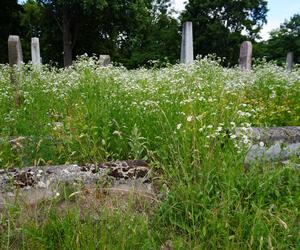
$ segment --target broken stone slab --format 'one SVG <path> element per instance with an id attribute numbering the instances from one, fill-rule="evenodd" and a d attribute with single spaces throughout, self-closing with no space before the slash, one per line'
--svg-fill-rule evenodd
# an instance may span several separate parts
<path id="1" fill-rule="evenodd" d="M 260 128 L 256 127 L 248 128 L 237 128 L 236 132 L 236 136 L 239 138 L 244 135 L 248 136 L 251 143 L 244 162 L 247 167 L 256 163 L 273 162 L 277 163 L 280 162 L 286 162 L 291 159 L 300 160 L 300 126 L 288 126 L 286 127 L 282 127 Z"/>
<path id="2" fill-rule="evenodd" d="M 291 159 L 296 158 L 300 161 L 300 143 L 294 143 L 285 145 L 281 143 L 277 142 L 277 143 L 268 147 L 269 146 L 263 146 L 255 144 L 256 145 L 252 145 L 248 151 L 246 156 L 244 162 L 246 166 L 250 166 L 256 164 L 256 163 L 271 162 L 282 162 L 280 163 L 286 162 Z M 298 163 L 294 163 L 295 167 L 296 166 L 300 165 Z"/>
<path id="3" fill-rule="evenodd" d="M 251 143 L 263 142 L 266 144 L 273 144 L 277 142 L 284 143 L 295 143 L 300 142 L 300 126 L 285 126 L 283 127 L 277 127 L 263 128 L 259 127 L 241 128 L 237 128 L 235 132 L 237 137 L 241 137 L 241 135 L 245 134 L 249 136 L 249 139 L 253 142 Z"/>
<path id="4" fill-rule="evenodd" d="M 126 161 L 112 162 L 99 164 L 73 165 L 52 166 L 40 167 L 28 167 L 21 169 L 0 170 L 0 209 L 8 203 L 14 200 L 17 196 L 27 203 L 32 204 L 44 199 L 51 199 L 56 198 L 60 191 L 62 185 L 67 185 L 77 190 L 83 187 L 100 187 L 109 184 L 112 189 L 117 190 L 122 190 L 126 192 L 134 191 L 154 196 L 154 191 L 149 174 L 150 169 L 146 162 L 138 160 L 130 160 Z"/>

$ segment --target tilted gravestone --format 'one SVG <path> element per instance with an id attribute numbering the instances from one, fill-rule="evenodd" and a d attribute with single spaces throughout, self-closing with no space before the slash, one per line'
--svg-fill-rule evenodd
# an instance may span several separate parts
<path id="1" fill-rule="evenodd" d="M 240 55 L 239 62 L 240 68 L 244 69 L 245 70 L 251 70 L 252 58 L 252 43 L 249 41 L 245 41 L 241 44 L 240 51 Z"/>
<path id="2" fill-rule="evenodd" d="M 22 52 L 21 43 L 19 36 L 11 35 L 10 35 L 8 39 L 8 46 L 9 60 L 9 64 L 11 67 L 15 66 L 19 69 L 23 61 L 23 56 Z"/>
<path id="3" fill-rule="evenodd" d="M 110 64 L 111 60 L 109 55 L 100 55 L 99 58 L 99 62 L 101 66 L 108 66 Z"/>
<path id="4" fill-rule="evenodd" d="M 180 62 L 186 65 L 194 64 L 193 63 L 194 58 L 193 47 L 193 29 L 192 22 L 186 22 L 183 24 L 182 35 L 181 54 Z"/>
<path id="5" fill-rule="evenodd" d="M 32 64 L 36 66 L 40 66 L 41 65 L 40 48 L 39 42 L 39 38 L 34 37 L 32 38 L 31 39 L 31 52 L 32 60 Z"/>
<path id="6" fill-rule="evenodd" d="M 286 67 L 287 71 L 291 71 L 293 67 L 294 63 L 294 53 L 292 52 L 288 52 L 287 54 L 286 63 Z"/>

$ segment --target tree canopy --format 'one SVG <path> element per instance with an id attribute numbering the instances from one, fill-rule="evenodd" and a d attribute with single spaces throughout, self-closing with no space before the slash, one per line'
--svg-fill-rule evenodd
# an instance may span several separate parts
<path id="1" fill-rule="evenodd" d="M 0 3 L 0 62 L 7 62 L 8 60 L 7 49 L 7 40 L 9 35 L 16 35 L 20 34 L 21 31 L 20 26 L 20 13 L 22 9 L 17 0 L 1 0 Z"/>
<path id="2" fill-rule="evenodd" d="M 270 34 L 270 39 L 263 43 L 257 45 L 257 50 L 261 57 L 265 57 L 269 60 L 276 60 L 280 64 L 284 64 L 286 61 L 286 56 L 288 52 L 294 52 L 295 62 L 300 64 L 300 14 L 295 14 L 290 20 L 286 20 L 283 24 L 280 25 L 280 28 L 273 30 Z"/>
<path id="3" fill-rule="evenodd" d="M 39 35 L 42 45 L 42 52 L 44 61 L 49 62 L 50 60 L 62 62 L 59 58 L 64 57 L 64 66 L 69 66 L 72 62 L 73 56 L 85 53 L 90 55 L 95 54 L 109 54 L 112 58 L 128 67 L 136 67 L 144 64 L 151 60 L 163 60 L 175 62 L 179 48 L 180 40 L 178 30 L 178 21 L 169 14 L 170 0 L 112 0 L 108 1 L 102 0 L 74 0 L 70 1 L 54 0 L 40 0 L 36 1 L 32 0 L 28 0 L 24 5 L 23 25 L 28 32 L 28 39 L 33 35 Z"/>

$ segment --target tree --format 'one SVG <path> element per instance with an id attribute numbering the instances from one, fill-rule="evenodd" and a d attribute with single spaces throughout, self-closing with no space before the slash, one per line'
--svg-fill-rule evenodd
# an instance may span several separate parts
<path id="1" fill-rule="evenodd" d="M 30 60 L 31 58 L 31 49 L 30 42 L 32 37 L 39 37 L 40 43 L 41 54 L 43 63 L 47 63 L 56 62 L 60 64 L 58 65 L 63 65 L 62 60 L 62 56 L 63 52 L 62 47 L 62 41 L 61 31 L 58 26 L 56 20 L 53 15 L 49 10 L 45 8 L 35 0 L 28 0 L 22 4 L 23 10 L 21 14 L 21 27 L 23 31 L 22 37 L 27 42 L 22 44 L 23 48 L 23 52 L 25 61 Z"/>
<path id="2" fill-rule="evenodd" d="M 267 0 L 190 0 L 186 6 L 186 8 L 181 17 L 182 22 L 187 21 L 192 21 L 194 29 L 194 42 L 195 54 L 201 54 L 203 55 L 215 53 L 220 57 L 225 57 L 227 63 L 235 65 L 238 60 L 238 53 L 241 42 L 246 39 L 253 41 L 255 38 L 259 38 L 259 32 L 266 21 L 267 5 Z"/>
<path id="3" fill-rule="evenodd" d="M 170 7 L 170 0 L 110 0 L 100 13 L 96 16 L 92 16 L 85 20 L 86 32 L 80 34 L 89 38 L 84 41 L 79 38 L 78 45 L 76 49 L 77 54 L 87 53 L 91 54 L 99 52 L 111 55 L 114 61 L 120 63 L 129 68 L 134 68 L 147 65 L 149 60 L 158 60 L 162 61 L 175 62 L 178 57 L 179 51 L 179 42 L 178 23 L 176 19 L 171 16 Z M 90 32 L 91 22 L 98 24 L 92 28 L 96 32 Z"/>
<path id="4" fill-rule="evenodd" d="M 158 61 L 163 64 L 167 62 L 171 63 L 175 63 L 178 58 L 180 49 L 180 36 L 178 31 L 179 25 L 177 20 L 172 15 L 172 11 L 170 8 L 170 0 L 161 0 L 159 1 L 152 1 L 147 14 L 143 14 L 139 20 L 143 20 L 141 26 L 135 25 L 126 30 L 126 37 L 120 45 L 120 50 L 121 54 L 120 62 L 127 66 L 129 68 L 148 65 L 149 61 Z"/>
<path id="5" fill-rule="evenodd" d="M 8 36 L 11 35 L 19 35 L 20 33 L 20 18 L 21 6 L 19 5 L 17 0 L 1 0 L 0 3 L 0 63 L 7 63 L 8 61 L 8 53 L 7 44 Z"/>
<path id="6" fill-rule="evenodd" d="M 67 0 L 69 1 L 61 0 L 38 0 L 38 3 L 42 5 L 49 14 L 53 16 L 63 36 L 64 65 L 66 67 L 72 65 L 72 56 L 74 47 L 75 47 L 80 30 L 82 27 L 82 19 L 83 21 L 86 14 L 91 15 L 97 11 L 101 11 L 106 4 L 107 4 L 106 0 Z"/>
<path id="7" fill-rule="evenodd" d="M 150 60 L 165 60 L 171 62 L 175 62 L 178 57 L 180 40 L 178 30 L 178 21 L 171 16 L 170 7 L 170 0 L 118 0 L 102 1 L 90 0 L 88 5 L 83 5 L 84 1 L 75 0 L 68 1 L 68 5 L 57 5 L 61 0 L 54 0 L 50 1 L 40 0 L 29 0 L 23 5 L 24 13 L 22 16 L 22 24 L 29 40 L 31 36 L 39 36 L 41 44 L 42 56 L 44 62 L 55 61 L 60 61 L 60 57 L 62 49 L 60 43 L 63 44 L 65 67 L 71 64 L 73 56 L 85 53 L 89 55 L 98 54 L 109 54 L 115 62 L 119 62 L 127 67 L 132 68 L 144 65 Z M 92 7 L 97 1 L 101 5 L 97 8 Z M 64 12 L 67 12 L 68 18 L 63 18 Z"/>
<path id="8" fill-rule="evenodd" d="M 99 11 L 97 15 L 91 15 L 87 17 L 84 22 L 84 26 L 86 27 L 81 35 L 80 41 L 76 49 L 77 54 L 87 53 L 90 54 L 97 53 L 108 54 L 118 61 L 123 62 L 122 58 L 130 56 L 126 52 L 131 51 L 132 47 L 138 46 L 138 37 L 142 34 L 146 32 L 147 28 L 149 28 L 150 15 L 150 11 L 152 7 L 152 0 L 110 0 L 100 13 Z"/>
<path id="9" fill-rule="evenodd" d="M 284 64 L 286 60 L 286 56 L 288 52 L 294 52 L 295 60 L 296 63 L 300 63 L 300 14 L 296 14 L 288 20 L 286 20 L 282 25 L 281 23 L 280 28 L 273 30 L 270 35 L 270 39 L 263 43 L 258 46 L 260 50 L 262 50 L 264 54 L 261 56 L 265 56 L 269 60 L 276 60 L 280 64 Z"/>

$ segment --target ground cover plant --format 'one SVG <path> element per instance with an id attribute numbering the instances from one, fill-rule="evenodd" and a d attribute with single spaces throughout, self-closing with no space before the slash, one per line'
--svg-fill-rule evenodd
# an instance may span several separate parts
<path id="1" fill-rule="evenodd" d="M 193 66 L 175 65 L 160 69 L 141 69 L 129 71 L 121 67 L 100 67 L 96 59 L 83 56 L 69 69 L 58 69 L 46 66 L 39 70 L 27 65 L 23 67 L 21 81 L 17 87 L 10 84 L 9 66 L 1 65 L 0 73 L 0 168 L 72 163 L 94 163 L 112 160 L 135 159 L 145 159 L 151 165 L 154 179 L 159 191 L 159 201 L 149 209 L 138 209 L 134 206 L 112 211 L 100 210 L 96 219 L 91 215 L 83 218 L 76 207 L 62 215 L 51 203 L 35 209 L 36 213 L 32 216 L 24 216 L 22 208 L 16 205 L 8 208 L 0 216 L 0 244 L 2 248 L 66 249 L 158 249 L 171 246 L 175 249 L 236 249 L 278 249 L 297 248 L 300 244 L 300 171 L 294 168 L 259 164 L 245 172 L 243 161 L 250 141 L 246 132 L 250 126 L 295 126 L 300 124 L 300 68 L 295 68 L 291 73 L 271 63 L 260 62 L 250 71 L 243 71 L 238 68 L 225 68 L 220 66 L 220 60 L 208 57 L 198 59 Z M 233 130 L 240 126 L 246 134 L 237 139 Z"/>

